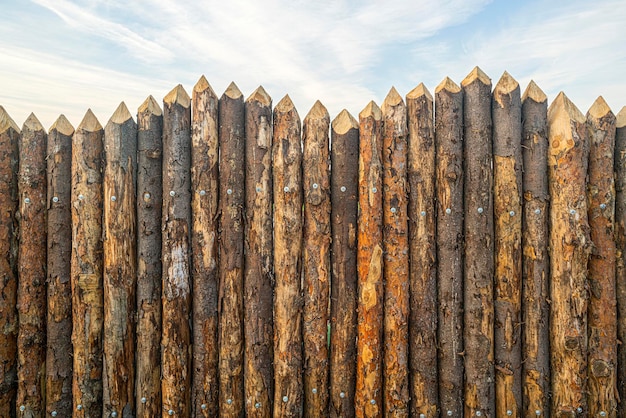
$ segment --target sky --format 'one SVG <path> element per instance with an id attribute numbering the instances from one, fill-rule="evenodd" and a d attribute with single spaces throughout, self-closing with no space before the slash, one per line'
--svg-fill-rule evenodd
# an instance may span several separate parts
<path id="1" fill-rule="evenodd" d="M 20 127 L 32 111 L 47 129 L 63 113 L 75 127 L 90 107 L 104 126 L 122 100 L 133 114 L 149 94 L 159 101 L 180 82 L 190 94 L 199 77 L 204 74 L 219 97 L 233 80 L 247 97 L 261 84 L 276 103 L 288 93 L 303 119 L 316 100 L 322 101 L 333 118 L 345 107 L 355 118 L 371 99 L 380 104 L 393 85 L 403 96 L 422 81 L 431 92 L 447 75 L 458 83 L 477 65 L 491 78 L 494 86 L 506 69 L 520 84 L 522 92 L 532 78 L 552 101 L 561 90 L 585 113 L 600 94 L 616 114 L 626 103 L 626 4 L 625 0 L 360 0 L 219 0 L 191 1 L 183 0 L 0 0 L 0 103 Z"/>

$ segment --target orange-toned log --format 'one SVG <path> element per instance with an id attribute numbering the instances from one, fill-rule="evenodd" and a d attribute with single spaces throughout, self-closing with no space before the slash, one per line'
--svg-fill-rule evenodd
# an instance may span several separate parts
<path id="1" fill-rule="evenodd" d="M 616 294 L 618 315 L 617 320 L 617 335 L 622 344 L 618 344 L 617 359 L 617 395 L 621 401 L 618 404 L 618 416 L 625 416 L 626 412 L 626 344 L 623 343 L 626 339 L 626 106 L 620 110 L 616 117 L 615 156 L 615 189 L 616 193 L 615 204 L 615 230 L 616 252 Z"/>

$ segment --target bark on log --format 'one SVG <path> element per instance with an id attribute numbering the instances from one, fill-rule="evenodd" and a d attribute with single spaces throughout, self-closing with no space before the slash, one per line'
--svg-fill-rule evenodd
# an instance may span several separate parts
<path id="1" fill-rule="evenodd" d="M 73 127 L 62 114 L 49 130 L 47 145 L 47 270 L 48 285 L 47 294 L 47 343 L 46 366 L 46 414 L 52 416 L 54 411 L 58 417 L 72 416 L 72 298 L 70 276 L 70 259 L 72 248 L 72 230 L 67 226 L 71 224 L 71 162 Z"/>
<path id="2" fill-rule="evenodd" d="M 626 106 L 621 109 L 616 118 L 615 157 L 615 188 L 616 192 L 615 213 L 616 269 L 616 294 L 618 314 L 617 323 L 617 332 L 619 344 L 617 354 L 617 395 L 621 401 L 618 404 L 618 416 L 625 416 L 626 412 L 626 297 Z"/>
<path id="3" fill-rule="evenodd" d="M 590 146 L 587 193 L 589 222 L 593 247 L 589 262 L 589 286 L 588 341 L 589 345 L 588 360 L 588 394 L 589 416 L 598 416 L 617 417 L 616 380 L 617 356 L 617 309 L 615 273 L 616 263 L 616 249 L 614 237 L 615 199 L 614 181 L 615 117 L 602 97 L 599 97 L 587 113 L 587 127 Z"/>
<path id="4" fill-rule="evenodd" d="M 494 89 L 492 102 L 494 167 L 494 210 L 495 232 L 495 273 L 494 294 L 495 325 L 494 329 L 495 347 L 495 416 L 503 416 L 520 417 L 522 412 L 521 313 L 522 287 L 522 155 L 521 144 L 522 138 L 521 101 L 519 84 L 505 71 Z"/>
<path id="5" fill-rule="evenodd" d="M 103 129 L 93 113 L 89 109 L 84 118 L 77 128 L 74 134 L 72 150 L 72 247 L 71 266 L 73 329 L 72 333 L 73 351 L 73 417 L 100 417 L 103 411 L 102 398 L 102 381 L 103 365 L 102 361 L 104 308 L 103 303 L 103 245 L 102 241 L 103 189 L 102 180 L 103 158 Z"/>
<path id="6" fill-rule="evenodd" d="M 162 252 L 163 279 L 162 286 L 162 365 L 162 414 L 164 418 L 170 416 L 170 411 L 177 416 L 190 416 L 191 370 L 191 349 L 192 345 L 190 324 L 191 306 L 190 250 L 191 216 L 190 176 L 191 144 L 190 124 L 191 120 L 190 98 L 181 85 L 177 85 L 164 99 L 163 126 L 163 167 Z"/>
<path id="7" fill-rule="evenodd" d="M 438 361 L 440 406 L 442 413 L 452 416 L 460 416 L 463 412 L 463 326 L 463 186 L 464 182 L 463 165 L 463 94 L 459 86 L 447 77 L 435 90 L 435 139 L 437 151 L 436 161 L 437 179 L 436 183 L 437 201 L 437 244 L 438 274 L 438 330 L 439 352 Z"/>
<path id="8" fill-rule="evenodd" d="M 495 417 L 494 358 L 494 312 L 493 285 L 494 269 L 493 168 L 491 95 L 491 79 L 477 66 L 462 82 L 463 98 L 465 148 L 464 152 L 465 170 L 464 200 L 465 204 L 465 225 L 464 229 L 465 243 L 464 268 L 464 322 L 465 372 L 466 376 L 464 389 L 465 403 L 465 416 L 472 417 L 478 412 L 485 417 Z"/>
<path id="9" fill-rule="evenodd" d="M 244 382 L 246 415 L 252 417 L 272 417 L 274 395 L 273 386 L 273 250 L 272 199 L 273 195 L 272 182 L 272 120 L 271 99 L 261 86 L 246 100 L 245 108 L 246 116 L 245 127 L 246 154 L 245 199 L 246 205 L 244 283 L 244 329 L 245 333 L 244 372 Z"/>
<path id="10" fill-rule="evenodd" d="M 382 114 L 380 108 L 372 101 L 359 113 L 359 203 L 357 249 L 358 305 L 357 340 L 357 371 L 355 401 L 356 417 L 383 417 L 383 412 L 383 287 L 383 263 L 382 230 L 383 226 L 382 203 L 383 178 L 382 155 L 383 144 L 382 137 Z"/>
<path id="11" fill-rule="evenodd" d="M 330 374 L 330 417 L 354 417 L 355 413 L 354 404 L 356 364 L 357 287 L 356 256 L 356 235 L 358 208 L 359 133 L 357 121 L 344 109 L 333 121 L 331 133 L 331 297 Z"/>
<path id="12" fill-rule="evenodd" d="M 104 272 L 104 365 L 103 388 L 103 416 L 129 418 L 135 415 L 134 383 L 135 379 L 135 326 L 136 304 L 136 191 L 137 169 L 137 126 L 124 103 L 121 103 L 105 127 L 104 143 L 105 157 L 104 182 L 104 220 L 103 224 Z"/>
<path id="13" fill-rule="evenodd" d="M 273 180 L 274 196 L 274 268 L 276 279 L 274 309 L 274 379 L 275 383 L 274 406 L 274 417 L 300 416 L 303 404 L 302 381 L 302 305 L 301 284 L 302 198 L 302 182 L 301 167 L 302 153 L 300 140 L 301 130 L 299 116 L 289 96 L 285 96 L 277 105 L 274 111 Z"/>
<path id="14" fill-rule="evenodd" d="M 436 417 L 438 404 L 437 349 L 437 325 L 436 248 L 435 177 L 434 111 L 432 95 L 422 83 L 406 95 L 408 127 L 408 182 L 409 192 L 408 211 L 409 215 L 410 297 L 409 342 L 409 372 L 410 381 L 409 394 L 411 401 L 411 416 L 422 414 L 426 417 Z"/>
<path id="15" fill-rule="evenodd" d="M 161 318 L 162 267 L 161 259 L 162 171 L 162 138 L 163 118 L 161 109 L 153 97 L 149 96 L 139 108 L 137 117 L 138 133 L 137 208 L 137 317 L 136 332 L 137 336 L 136 359 L 136 418 L 152 418 L 161 414 Z"/>
<path id="16" fill-rule="evenodd" d="M 587 318 L 588 303 L 587 266 L 590 249 L 590 243 L 586 196 L 586 181 L 589 147 L 584 116 L 564 94 L 560 93 L 548 109 L 549 135 L 548 175 L 551 205 L 550 210 L 550 237 L 549 241 L 550 257 L 550 329 L 552 397 L 552 414 L 556 417 L 574 417 L 587 412 L 586 392 L 587 388 Z"/>
<path id="17" fill-rule="evenodd" d="M 540 416 L 550 417 L 549 395 L 550 391 L 549 310 L 549 263 L 547 242 L 549 233 L 548 224 L 548 199 L 547 160 L 548 141 L 547 132 L 547 97 L 532 80 L 522 97 L 522 152 L 524 172 L 523 177 L 523 229 L 522 233 L 523 255 L 522 261 L 523 275 L 523 288 L 522 319 L 524 326 L 522 332 L 522 351 L 523 373 L 522 377 L 524 410 L 521 416 L 531 416 L 539 411 Z"/>

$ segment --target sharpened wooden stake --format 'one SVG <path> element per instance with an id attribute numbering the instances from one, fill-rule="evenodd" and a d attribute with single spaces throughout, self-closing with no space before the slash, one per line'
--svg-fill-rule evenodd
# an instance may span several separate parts
<path id="1" fill-rule="evenodd" d="M 616 296 L 617 302 L 617 337 L 622 343 L 618 345 L 617 356 L 617 396 L 622 400 L 618 404 L 618 416 L 626 416 L 626 366 L 626 344 L 623 343 L 626 339 L 626 106 L 620 110 L 616 117 L 615 158 L 615 189 L 616 193 L 615 204 L 615 230 L 616 252 Z"/>

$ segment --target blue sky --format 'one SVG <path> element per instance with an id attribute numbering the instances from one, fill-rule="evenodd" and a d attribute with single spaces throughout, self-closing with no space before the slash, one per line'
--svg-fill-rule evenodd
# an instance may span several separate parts
<path id="1" fill-rule="evenodd" d="M 317 98 L 325 104 L 333 118 L 345 107 L 355 116 L 371 99 L 380 103 L 393 84 L 403 96 L 422 81 L 432 91 L 446 75 L 458 83 L 478 64 L 492 79 L 494 86 L 505 69 L 519 81 L 523 91 L 532 78 L 552 100 L 562 89 L 584 114 L 599 94 L 603 96 L 616 114 L 626 102 L 626 2 L 622 0 L 489 1 L 485 0 L 315 0 L 230 0 L 226 1 L 146 0 L 0 0 L 0 103 L 20 126 L 31 111 L 36 114 L 47 129 L 62 112 L 76 127 L 89 107 L 104 125 L 121 101 L 125 101 L 132 114 L 150 93 L 159 101 L 179 82 L 189 91 L 203 73 L 219 96 L 233 80 L 247 97 L 259 85 L 263 85 L 276 103 L 288 92 L 303 118 Z"/>

